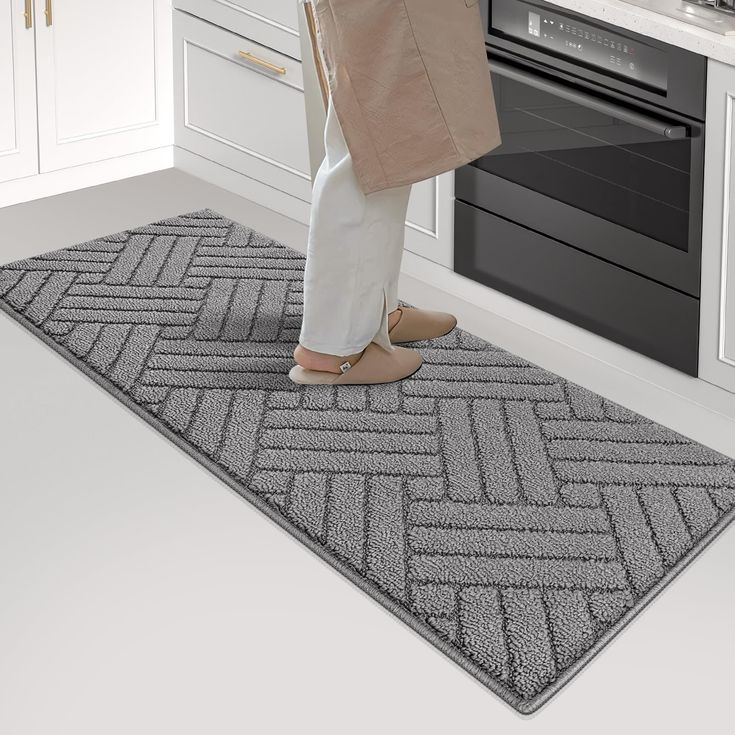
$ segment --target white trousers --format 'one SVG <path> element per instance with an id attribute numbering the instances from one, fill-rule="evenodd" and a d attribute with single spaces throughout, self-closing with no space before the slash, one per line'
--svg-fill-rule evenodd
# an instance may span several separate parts
<path id="1" fill-rule="evenodd" d="M 392 349 L 388 335 L 388 314 L 398 307 L 397 288 L 404 242 L 404 228 L 411 186 L 393 188 L 365 195 L 360 188 L 352 166 L 352 160 L 330 97 L 324 136 L 326 154 L 314 181 L 304 285 L 303 321 L 300 336 L 300 344 L 313 351 L 342 356 L 358 353 L 373 341 L 388 350 Z"/>

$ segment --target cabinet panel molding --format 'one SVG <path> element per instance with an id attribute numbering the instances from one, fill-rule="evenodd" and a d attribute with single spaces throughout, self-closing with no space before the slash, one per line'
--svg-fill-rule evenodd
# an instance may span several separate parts
<path id="1" fill-rule="evenodd" d="M 722 202 L 723 210 L 720 260 L 721 266 L 719 296 L 720 305 L 718 331 L 718 359 L 735 368 L 735 208 L 731 199 L 735 191 L 735 168 L 734 164 L 735 148 L 733 137 L 735 130 L 735 89 L 726 94 L 726 121 L 723 190 Z"/>
<path id="2" fill-rule="evenodd" d="M 454 172 L 450 171 L 434 178 L 414 185 L 406 225 L 406 249 L 450 269 L 453 264 L 454 194 Z"/>
<path id="3" fill-rule="evenodd" d="M 735 393 L 735 204 L 732 200 L 735 193 L 735 68 L 710 59 L 708 66 L 707 99 L 707 141 L 705 149 L 705 166 L 700 337 L 699 374 L 701 378 Z"/>
<path id="4" fill-rule="evenodd" d="M 27 27 L 24 15 L 24 4 L 18 0 L 0 4 L 0 182 L 32 175 L 38 172 L 37 138 L 36 133 L 36 92 L 33 26 Z"/>
<path id="5" fill-rule="evenodd" d="M 55 5 L 52 23 L 36 23 L 36 49 L 39 115 L 38 123 L 40 170 L 45 172 L 171 144 L 172 97 L 170 7 L 166 0 L 129 0 L 124 3 L 100 2 L 96 0 L 66 0 Z M 44 18 L 45 0 L 35 0 L 36 18 Z"/>
<path id="6" fill-rule="evenodd" d="M 174 0 L 174 8 L 209 22 L 300 60 L 301 52 L 299 33 L 299 4 L 297 0 Z"/>
<path id="7" fill-rule="evenodd" d="M 413 184 L 407 217 L 407 226 L 430 237 L 438 237 L 438 225 L 439 177 Z"/>
<path id="8" fill-rule="evenodd" d="M 274 2 L 274 0 L 213 0 L 222 5 L 231 7 L 260 21 L 296 35 L 298 34 L 297 2 Z"/>

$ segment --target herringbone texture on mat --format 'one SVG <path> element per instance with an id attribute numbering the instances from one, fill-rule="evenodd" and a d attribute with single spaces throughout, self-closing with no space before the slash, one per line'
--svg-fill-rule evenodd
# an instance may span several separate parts
<path id="1" fill-rule="evenodd" d="M 207 209 L 2 267 L 0 271 L 0 305 L 149 420 L 519 710 L 532 712 L 562 685 L 723 527 L 735 504 L 735 463 L 626 409 L 462 331 L 420 346 L 426 362 L 415 376 L 401 383 L 371 387 L 298 387 L 286 378 L 300 326 L 303 256 Z"/>

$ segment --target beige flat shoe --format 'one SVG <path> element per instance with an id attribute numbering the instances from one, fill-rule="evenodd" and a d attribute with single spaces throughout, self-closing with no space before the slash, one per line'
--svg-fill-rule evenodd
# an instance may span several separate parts
<path id="1" fill-rule="evenodd" d="M 392 343 L 397 343 L 419 341 L 437 338 L 450 332 L 457 325 L 457 320 L 453 315 L 446 313 L 398 306 L 398 309 L 401 313 L 401 317 L 397 324 L 389 331 L 389 337 Z"/>
<path id="2" fill-rule="evenodd" d="M 314 385 L 321 384 L 344 385 L 359 385 L 380 384 L 394 382 L 408 377 L 418 370 L 422 363 L 422 356 L 415 350 L 398 347 L 389 352 L 376 344 L 370 342 L 358 361 L 350 367 L 348 361 L 343 364 L 341 374 L 324 371 L 308 370 L 296 364 L 289 373 L 290 380 L 298 384 Z"/>

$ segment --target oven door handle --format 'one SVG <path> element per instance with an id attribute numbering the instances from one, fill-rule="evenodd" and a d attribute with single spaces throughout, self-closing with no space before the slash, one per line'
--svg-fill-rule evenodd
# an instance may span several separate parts
<path id="1" fill-rule="evenodd" d="M 490 70 L 499 75 L 527 85 L 587 108 L 592 109 L 670 139 L 681 139 L 690 137 L 691 132 L 688 126 L 669 122 L 643 113 L 628 109 L 558 83 L 541 78 L 520 70 L 506 63 L 491 58 L 489 62 Z"/>

